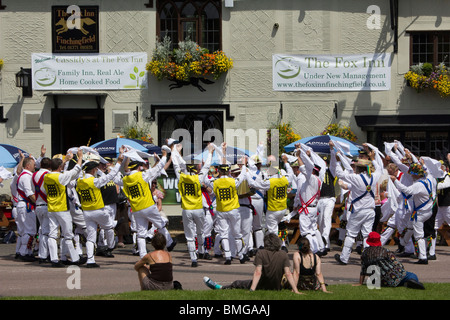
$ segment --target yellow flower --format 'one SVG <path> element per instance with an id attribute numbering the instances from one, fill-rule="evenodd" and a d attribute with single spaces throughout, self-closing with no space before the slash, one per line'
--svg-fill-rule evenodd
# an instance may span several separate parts
<path id="1" fill-rule="evenodd" d="M 1 70 L 4 64 L 4 60 L 2 59 L 0 59 L 0 70 Z"/>

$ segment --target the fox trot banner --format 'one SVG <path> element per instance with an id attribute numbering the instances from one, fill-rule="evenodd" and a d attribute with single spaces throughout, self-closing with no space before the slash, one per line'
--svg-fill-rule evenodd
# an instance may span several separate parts
<path id="1" fill-rule="evenodd" d="M 139 53 L 97 54 L 61 54 L 39 53 L 32 54 L 32 76 L 33 90 L 109 90 L 132 89 L 143 89 L 147 88 L 147 72 L 145 68 L 147 60 L 147 53 Z"/>
<path id="2" fill-rule="evenodd" d="M 273 54 L 273 91 L 373 91 L 390 90 L 391 82 L 391 57 L 390 53 L 373 54 L 343 55 L 342 54 L 330 55 L 295 55 Z"/>

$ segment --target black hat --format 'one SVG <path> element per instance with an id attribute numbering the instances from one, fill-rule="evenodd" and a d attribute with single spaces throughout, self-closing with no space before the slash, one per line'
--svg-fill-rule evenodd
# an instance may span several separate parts
<path id="1" fill-rule="evenodd" d="M 86 172 L 91 170 L 99 166 L 99 162 L 95 161 L 88 161 L 90 162 L 85 162 L 83 165 L 83 170 Z"/>
<path id="2" fill-rule="evenodd" d="M 135 169 L 143 164 L 139 161 L 131 161 L 128 166 L 129 169 Z"/>

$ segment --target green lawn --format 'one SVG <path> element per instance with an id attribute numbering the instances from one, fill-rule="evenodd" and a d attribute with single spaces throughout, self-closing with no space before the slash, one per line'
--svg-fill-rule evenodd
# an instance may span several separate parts
<path id="1" fill-rule="evenodd" d="M 110 300 L 202 300 L 219 300 L 223 301 L 232 300 L 450 300 L 450 283 L 425 283 L 426 290 L 420 290 L 408 289 L 403 287 L 393 288 L 369 289 L 365 286 L 355 287 L 351 285 L 330 285 L 327 289 L 333 293 L 313 292 L 308 291 L 301 295 L 297 295 L 287 290 L 279 292 L 273 291 L 259 291 L 251 292 L 244 290 L 213 290 L 191 291 L 187 290 L 171 291 L 160 291 L 156 292 L 146 291 L 129 292 L 118 294 L 87 296 L 83 296 L 70 298 L 54 297 L 44 297 L 40 296 L 32 297 L 2 297 L 1 300 Z"/>

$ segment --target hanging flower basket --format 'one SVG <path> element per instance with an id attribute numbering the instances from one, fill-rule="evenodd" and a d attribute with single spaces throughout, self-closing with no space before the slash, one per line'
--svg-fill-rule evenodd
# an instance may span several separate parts
<path id="1" fill-rule="evenodd" d="M 405 78 L 409 86 L 413 88 L 418 92 L 421 92 L 428 89 L 437 91 L 442 98 L 450 96 L 450 82 L 448 69 L 444 63 L 439 64 L 438 66 L 434 67 L 429 63 L 422 63 L 417 65 L 411 66 L 409 71 L 405 74 Z"/>
<path id="2" fill-rule="evenodd" d="M 200 80 L 205 83 L 211 82 L 208 78 L 216 80 L 233 67 L 233 61 L 225 55 L 223 51 L 218 51 L 211 53 L 206 49 L 201 47 L 193 41 L 189 40 L 179 42 L 177 49 L 170 50 L 172 46 L 171 41 L 168 37 L 165 37 L 162 42 L 157 43 L 156 47 L 153 53 L 152 60 L 146 64 L 146 70 L 160 81 L 166 79 L 170 81 L 174 81 L 180 84 L 191 84 Z"/>

